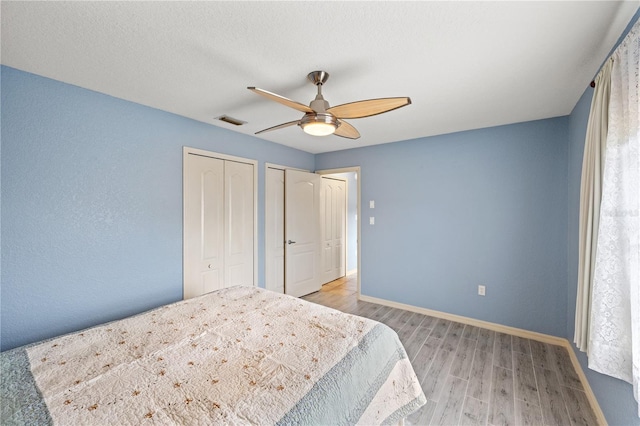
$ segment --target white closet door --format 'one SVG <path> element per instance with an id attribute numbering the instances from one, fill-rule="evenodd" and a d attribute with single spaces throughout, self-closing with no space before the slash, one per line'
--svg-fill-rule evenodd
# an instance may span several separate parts
<path id="1" fill-rule="evenodd" d="M 249 164 L 231 161 L 224 161 L 224 182 L 225 186 L 224 197 L 225 212 L 224 233 L 225 260 L 224 265 L 225 287 L 237 285 L 253 286 L 253 271 L 254 211 L 253 165 Z"/>
<path id="2" fill-rule="evenodd" d="M 183 189 L 184 205 L 183 266 L 184 270 L 183 297 L 186 299 L 233 285 L 254 286 L 255 250 L 255 164 L 236 157 L 225 158 L 225 155 L 184 147 L 184 176 Z"/>
<path id="3" fill-rule="evenodd" d="M 266 169 L 265 182 L 265 218 L 266 222 L 265 235 L 265 288 L 280 293 L 284 293 L 284 272 L 285 256 L 284 233 L 284 202 L 285 174 L 284 170 L 269 167 Z"/>
<path id="4" fill-rule="evenodd" d="M 224 160 L 190 154 L 189 153 L 185 160 L 184 204 L 184 280 L 183 295 L 185 300 L 224 287 L 224 281 Z"/>

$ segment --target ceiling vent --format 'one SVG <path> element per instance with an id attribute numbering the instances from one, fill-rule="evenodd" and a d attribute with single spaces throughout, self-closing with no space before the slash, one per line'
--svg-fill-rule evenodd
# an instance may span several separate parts
<path id="1" fill-rule="evenodd" d="M 246 124 L 247 122 L 225 115 L 221 115 L 223 116 L 216 117 L 217 120 L 232 124 L 236 126 L 240 126 Z"/>

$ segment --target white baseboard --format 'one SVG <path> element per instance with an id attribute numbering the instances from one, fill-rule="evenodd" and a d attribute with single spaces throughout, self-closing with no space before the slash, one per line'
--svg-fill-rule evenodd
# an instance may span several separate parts
<path id="1" fill-rule="evenodd" d="M 592 390 L 584 372 L 571 344 L 568 340 L 564 339 L 565 343 L 564 345 L 569 353 L 571 360 L 575 370 L 584 386 L 584 390 L 589 401 L 593 409 L 597 419 L 599 425 L 605 426 L 608 424 L 604 415 Z"/>
<path id="2" fill-rule="evenodd" d="M 565 345 L 566 339 L 541 333 L 526 330 L 471 318 L 447 313 L 387 300 L 364 295 L 360 295 L 359 299 L 365 301 L 419 313 L 435 317 L 449 320 L 457 322 L 476 326 L 504 333 L 518 336 L 556 345 Z"/>
<path id="3" fill-rule="evenodd" d="M 555 345 L 559 345 L 565 347 L 569 354 L 572 363 L 580 379 L 584 386 L 585 393 L 595 413 L 599 425 L 608 425 L 603 413 L 569 341 L 564 338 L 512 327 L 471 318 L 401 303 L 359 294 L 358 299 L 364 301 L 418 313 L 487 329 Z"/>

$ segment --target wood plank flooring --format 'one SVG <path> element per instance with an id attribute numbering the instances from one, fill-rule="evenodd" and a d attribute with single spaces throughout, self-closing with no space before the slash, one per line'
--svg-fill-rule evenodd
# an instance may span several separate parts
<path id="1" fill-rule="evenodd" d="M 426 405 L 408 418 L 405 424 L 424 425 L 597 425 L 597 420 L 565 348 L 456 322 L 357 300 L 357 278 L 355 274 L 324 285 L 320 291 L 304 297 L 303 299 L 349 313 L 377 320 L 394 329 L 405 347 L 428 401 Z"/>

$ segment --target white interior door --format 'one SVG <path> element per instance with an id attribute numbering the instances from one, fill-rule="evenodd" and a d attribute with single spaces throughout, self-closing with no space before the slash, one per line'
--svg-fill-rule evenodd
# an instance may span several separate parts
<path id="1" fill-rule="evenodd" d="M 230 161 L 224 161 L 224 182 L 225 186 L 224 197 L 225 214 L 224 221 L 224 245 L 225 251 L 224 274 L 225 287 L 237 285 L 253 286 L 253 269 L 254 213 L 254 190 L 253 186 L 254 178 L 254 169 L 252 164 Z"/>
<path id="2" fill-rule="evenodd" d="M 294 170 L 285 170 L 285 293 L 298 297 L 320 290 L 320 220 L 319 222 L 321 177 L 316 174 Z"/>
<path id="3" fill-rule="evenodd" d="M 321 284 L 327 283 L 333 280 L 332 242 L 333 216 L 333 187 L 330 178 L 322 177 L 321 186 L 320 209 L 321 233 Z"/>
<path id="4" fill-rule="evenodd" d="M 345 241 L 346 237 L 346 181 L 328 177 L 322 177 L 320 206 L 321 206 L 321 283 L 324 284 L 341 277 L 345 275 L 345 269 L 346 247 Z"/>
<path id="5" fill-rule="evenodd" d="M 224 160 L 191 154 L 185 156 L 184 208 L 184 298 L 187 299 L 224 287 Z"/>
<path id="6" fill-rule="evenodd" d="M 347 185 L 345 180 L 336 180 L 334 193 L 334 209 L 333 213 L 334 217 L 333 238 L 332 245 L 333 249 L 332 258 L 333 256 L 334 279 L 342 277 L 346 275 L 346 230 L 347 208 Z"/>
<path id="7" fill-rule="evenodd" d="M 265 175 L 265 244 L 266 248 L 265 253 L 265 288 L 274 291 L 284 294 L 284 283 L 285 247 L 284 240 L 285 236 L 284 227 L 284 202 L 285 174 L 284 170 L 267 167 Z"/>

